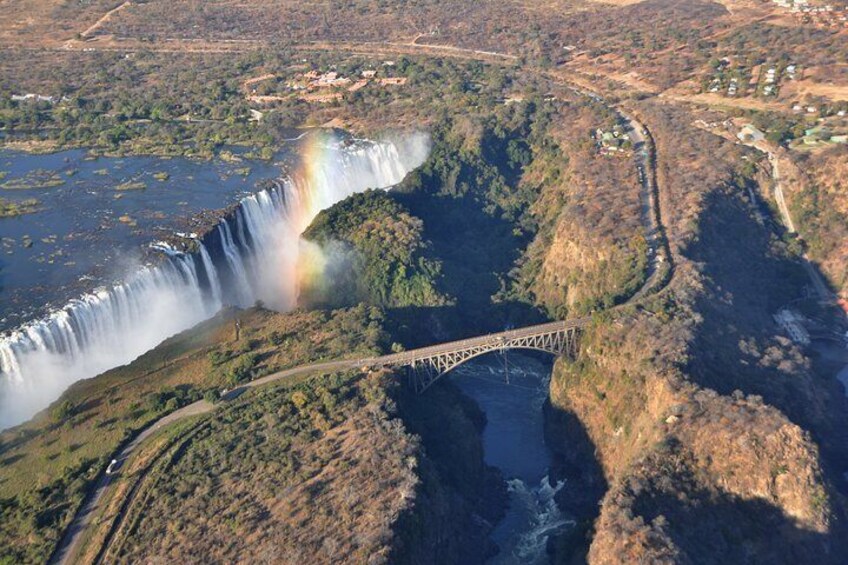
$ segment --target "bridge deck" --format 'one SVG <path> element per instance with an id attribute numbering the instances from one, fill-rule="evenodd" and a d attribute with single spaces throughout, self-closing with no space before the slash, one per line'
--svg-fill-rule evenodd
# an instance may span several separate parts
<path id="1" fill-rule="evenodd" d="M 443 354 L 475 349 L 485 346 L 493 346 L 505 344 L 530 337 L 553 333 L 585 326 L 589 322 L 588 317 L 570 320 L 553 322 L 490 334 L 477 337 L 454 341 L 374 358 L 369 360 L 363 360 L 369 363 L 381 364 L 385 366 L 403 366 L 412 364 L 413 362 L 438 356 Z"/>

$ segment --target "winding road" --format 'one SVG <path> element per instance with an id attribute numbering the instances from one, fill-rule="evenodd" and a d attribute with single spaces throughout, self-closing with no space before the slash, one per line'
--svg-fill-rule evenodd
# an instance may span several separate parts
<path id="1" fill-rule="evenodd" d="M 79 550 L 84 533 L 99 509 L 104 495 L 108 488 L 119 473 L 108 475 L 104 471 L 78 512 L 74 519 L 66 530 L 62 539 L 51 557 L 49 563 L 73 563 Z M 189 417 L 211 412 L 216 406 L 206 401 L 202 400 L 177 410 L 159 419 L 144 429 L 132 440 L 120 449 L 112 458 L 119 462 L 118 471 L 141 444 L 160 430 L 174 423 Z"/>
<path id="2" fill-rule="evenodd" d="M 755 149 L 766 155 L 771 166 L 772 171 L 771 175 L 774 183 L 774 198 L 780 214 L 783 225 L 790 234 L 799 235 L 785 199 L 785 185 L 787 180 L 780 172 L 780 158 L 773 148 L 766 141 L 747 142 L 743 140 L 742 144 Z M 828 286 L 805 250 L 801 255 L 801 263 L 821 304 L 831 305 L 836 303 L 837 298 Z M 795 188 L 800 191 L 803 188 Z"/>
<path id="3" fill-rule="evenodd" d="M 634 156 L 641 186 L 642 214 L 650 258 L 646 280 L 641 289 L 632 296 L 629 303 L 657 290 L 669 278 L 661 277 L 661 263 L 668 260 L 668 269 L 672 268 L 670 251 L 666 241 L 660 215 L 658 186 L 656 180 L 654 145 L 647 128 L 636 119 L 617 107 L 609 105 L 629 126 L 629 135 L 634 148 Z M 472 338 L 389 355 L 315 363 L 277 372 L 250 382 L 226 394 L 223 398 L 224 402 L 234 399 L 246 390 L 297 376 L 324 374 L 360 368 L 402 364 L 406 360 L 451 349 L 513 337 L 524 332 L 531 333 L 542 329 L 580 321 L 556 322 Z M 516 56 L 504 53 L 473 50 L 450 46 L 426 45 L 411 42 L 406 43 L 352 44 L 309 44 L 301 47 L 314 50 L 339 49 L 354 52 L 406 54 L 419 54 L 454 57 L 506 64 L 517 64 L 519 60 Z M 86 532 L 92 521 L 102 510 L 104 498 L 116 475 L 108 475 L 104 472 L 81 506 L 50 559 L 50 563 L 63 565 L 76 562 L 84 541 Z M 163 428 L 190 417 L 210 413 L 216 406 L 206 401 L 197 401 L 161 418 L 144 429 L 130 442 L 120 448 L 114 457 L 122 466 L 142 443 Z M 530 67 L 529 72 L 535 72 L 576 92 L 606 104 L 600 95 L 557 74 Z M 69 42 L 63 48 L 72 50 L 76 44 Z"/>

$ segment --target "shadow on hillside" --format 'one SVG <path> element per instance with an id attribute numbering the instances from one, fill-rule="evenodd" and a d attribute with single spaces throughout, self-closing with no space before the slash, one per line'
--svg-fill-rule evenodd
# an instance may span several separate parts
<path id="1" fill-rule="evenodd" d="M 798 424 L 816 429 L 823 425 L 823 402 L 837 401 L 831 416 L 847 409 L 843 394 L 836 394 L 826 381 L 836 384 L 833 375 L 812 376 L 807 368 L 809 361 L 799 355 L 797 348 L 776 337 L 783 334 L 772 317 L 779 309 L 803 296 L 803 288 L 807 283 L 806 273 L 797 260 L 782 252 L 783 246 L 750 216 L 744 203 L 731 195 L 714 193 L 707 198 L 702 216 L 699 239 L 684 252 L 690 259 L 699 263 L 705 278 L 705 290 L 696 302 L 695 308 L 703 318 L 691 349 L 688 373 L 700 384 L 727 395 L 738 389 L 747 394 L 760 394 L 766 402 L 779 408 Z M 822 388 L 832 393 L 822 395 Z"/>
<path id="2" fill-rule="evenodd" d="M 472 196 L 458 198 L 420 193 L 406 193 L 398 192 L 391 195 L 424 222 L 424 239 L 433 242 L 433 255 L 443 262 L 443 277 L 440 283 L 440 289 L 456 299 L 455 305 L 442 307 L 412 307 L 391 309 L 390 313 L 394 326 L 391 330 L 404 343 L 411 347 L 467 337 L 546 321 L 544 315 L 532 305 L 516 301 L 494 301 L 492 297 L 499 292 L 527 243 L 527 239 L 515 235 L 513 222 L 487 214 Z"/>
<path id="3" fill-rule="evenodd" d="M 433 254 L 444 262 L 444 282 L 446 291 L 457 298 L 461 306 L 485 306 L 501 288 L 501 278 L 505 278 L 527 244 L 526 238 L 515 235 L 513 222 L 487 214 L 482 208 L 482 204 L 470 196 L 458 198 L 446 196 L 436 196 L 425 193 L 393 193 L 394 197 L 424 222 L 424 238 L 433 242 Z"/>
<path id="4" fill-rule="evenodd" d="M 781 251 L 782 245 L 751 217 L 745 204 L 731 195 L 714 193 L 707 198 L 702 216 L 700 238 L 684 252 L 690 259 L 699 263 L 706 278 L 704 291 L 694 305 L 703 319 L 692 344 L 687 372 L 696 383 L 727 395 L 736 390 L 762 396 L 765 402 L 780 409 L 791 420 L 810 432 L 821 448 L 831 482 L 844 490 L 846 486 L 842 472 L 848 464 L 848 406 L 843 389 L 832 371 L 833 367 L 817 356 L 808 358 L 786 339 L 772 317 L 780 308 L 801 297 L 808 280 L 801 263 Z"/>
<path id="5" fill-rule="evenodd" d="M 497 550 L 489 538 L 492 528 L 504 515 L 508 498 L 506 485 L 499 471 L 484 462 L 482 435 L 486 417 L 473 400 L 464 395 L 455 385 L 444 379 L 429 390 L 425 399 L 407 387 L 397 387 L 393 396 L 406 429 L 419 437 L 424 448 L 422 457 L 418 458 L 418 470 L 421 481 L 418 501 L 402 514 L 398 521 L 397 532 L 403 542 L 390 561 L 394 563 L 482 563 Z"/>
<path id="6" fill-rule="evenodd" d="M 550 478 L 556 482 L 565 481 L 555 498 L 560 509 L 575 520 L 575 526 L 548 543 L 555 556 L 554 562 L 563 563 L 582 562 L 589 548 L 593 524 L 600 511 L 600 503 L 608 488 L 600 463 L 596 456 L 596 447 L 582 423 L 574 414 L 545 402 L 545 430 L 546 442 L 555 456 Z"/>
<path id="7" fill-rule="evenodd" d="M 700 474 L 696 477 L 681 458 L 663 457 L 663 473 L 650 479 L 632 479 L 622 497 L 634 496 L 632 507 L 635 514 L 642 517 L 646 524 L 653 524 L 659 538 L 666 537 L 682 554 L 683 561 L 706 564 L 747 563 L 839 563 L 839 553 L 834 552 L 832 536 L 800 527 L 794 518 L 761 498 L 744 500 L 732 494 L 704 486 Z"/>

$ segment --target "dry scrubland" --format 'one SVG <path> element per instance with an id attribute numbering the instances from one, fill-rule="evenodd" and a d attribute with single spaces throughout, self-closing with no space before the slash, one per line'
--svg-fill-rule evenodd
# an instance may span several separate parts
<path id="1" fill-rule="evenodd" d="M 552 422 L 547 433 L 564 458 L 562 472 L 575 483 L 561 497 L 563 504 L 585 512 L 587 528 L 595 515 L 593 501 L 602 502 L 588 552 L 590 562 L 609 563 L 638 560 L 665 562 L 737 562 L 751 558 L 773 562 L 811 559 L 839 560 L 844 499 L 830 462 L 843 459 L 844 395 L 836 383 L 815 371 L 809 360 L 777 333 L 768 316 L 795 293 L 804 281 L 799 266 L 782 243 L 753 219 L 752 208 L 739 184 L 739 148 L 706 133 L 682 137 L 675 133 L 686 114 L 667 107 L 644 103 L 638 110 L 657 138 L 664 213 L 676 262 L 676 275 L 668 290 L 616 316 L 602 316 L 588 334 L 576 363 L 558 361 L 552 385 Z M 710 147 L 710 159 L 695 159 L 686 151 Z M 593 451 L 597 454 L 597 468 L 581 465 L 581 459 Z M 561 542 L 565 554 L 583 542 L 577 537 Z"/>
<path id="2" fill-rule="evenodd" d="M 592 106 L 563 106 L 552 120 L 558 124 L 568 124 L 568 128 L 552 128 L 549 142 L 554 150 L 533 161 L 526 171 L 522 182 L 539 188 L 539 196 L 529 210 L 538 227 L 538 232 L 527 250 L 519 271 L 519 284 L 556 318 L 585 314 L 595 309 L 608 307 L 632 295 L 644 282 L 647 249 L 644 226 L 641 221 L 640 186 L 631 150 L 620 156 L 600 155 L 591 138 L 573 134 L 603 126 L 610 128 L 617 119 L 600 105 Z"/>
<path id="3" fill-rule="evenodd" d="M 848 146 L 835 146 L 813 154 L 803 156 L 799 164 L 801 170 L 807 173 L 802 179 L 801 185 L 787 195 L 788 205 L 798 228 L 808 245 L 810 255 L 819 263 L 832 286 L 843 298 L 848 297 L 848 224 L 845 220 L 848 214 Z"/>
<path id="4" fill-rule="evenodd" d="M 419 481 L 415 471 L 417 447 L 415 439 L 407 434 L 398 420 L 392 421 L 384 405 L 388 401 L 378 376 L 367 381 L 350 374 L 317 387 L 309 385 L 267 392 L 219 416 L 161 471 L 146 480 L 155 484 L 155 493 L 132 509 L 131 519 L 135 522 L 127 540 L 119 538 L 107 557 L 117 562 L 138 562 L 158 559 L 236 561 L 254 557 L 283 562 L 367 561 L 370 556 L 387 558 L 393 536 L 391 528 L 401 512 L 409 508 Z"/>
<path id="5" fill-rule="evenodd" d="M 0 494 L 2 517 L 0 528 L 4 541 L 4 558 L 13 562 L 45 560 L 77 509 L 87 489 L 121 442 L 164 414 L 203 397 L 210 390 L 214 399 L 220 389 L 245 379 L 324 358 L 365 355 L 377 352 L 384 348 L 380 313 L 361 308 L 331 313 L 315 312 L 280 315 L 260 310 L 224 314 L 194 330 L 174 337 L 128 366 L 112 370 L 99 377 L 76 383 L 47 411 L 26 424 L 1 433 L 2 461 L 0 468 Z M 244 328 L 239 340 L 235 340 L 234 319 L 237 315 Z"/>
<path id="6" fill-rule="evenodd" d="M 500 504 L 488 489 L 500 480 L 482 464 L 479 430 L 480 415 L 449 391 L 440 392 L 440 405 L 426 408 L 407 406 L 418 401 L 398 389 L 396 374 L 337 375 L 261 392 L 249 401 L 222 412 L 184 448 L 144 479 L 150 494 L 132 508 L 127 527 L 115 540 L 104 557 L 115 562 L 165 560 L 263 560 L 286 563 L 312 562 L 413 563 L 432 558 L 445 562 L 477 562 L 488 548 L 484 538 L 490 527 L 473 516 L 489 517 Z M 413 435 L 422 418 L 450 420 L 451 428 Z M 463 472 L 462 481 L 479 481 L 476 487 L 459 491 L 458 472 Z"/>
<path id="7" fill-rule="evenodd" d="M 576 360 L 556 362 L 546 434 L 557 455 L 557 472 L 569 480 L 558 501 L 581 521 L 578 528 L 552 544 L 556 563 L 587 557 L 590 562 L 844 562 L 846 401 L 828 368 L 781 336 L 771 317 L 776 309 L 800 296 L 806 280 L 797 258 L 802 244 L 785 234 L 770 207 L 769 165 L 760 154 L 694 127 L 694 121 L 752 120 L 777 143 L 787 143 L 812 119 L 788 111 L 795 100 L 829 106 L 844 95 L 847 32 L 787 22 L 769 3 L 648 0 L 641 2 L 501 2 L 305 3 L 153 1 L 128 5 L 90 29 L 116 3 L 6 2 L 0 40 L 16 56 L 0 58 L 0 93 L 68 94 L 71 103 L 48 107 L 0 106 L 0 120 L 18 142 L 94 146 L 103 151 L 211 155 L 226 141 L 266 147 L 281 142 L 280 126 L 338 124 L 366 133 L 397 125 L 431 128 L 435 154 L 396 194 L 399 209 L 366 199 L 333 209 L 334 223 L 365 218 L 350 230 L 314 225 L 314 235 L 340 237 L 362 260 L 356 268 L 380 292 L 340 296 L 390 308 L 385 315 L 366 307 L 329 313 L 245 314 L 243 339 L 233 343 L 229 321 L 219 321 L 170 341 L 133 364 L 72 388 L 50 413 L 0 436 L 0 532 L 7 561 L 44 560 L 94 475 L 128 431 L 225 383 L 309 360 L 437 339 L 462 318 L 467 331 L 534 315 L 564 316 L 599 310 L 629 297 L 646 275 L 638 185 L 632 159 L 600 156 L 589 132 L 611 125 L 612 111 L 563 87 L 557 76 L 600 92 L 646 124 L 656 143 L 660 203 L 675 270 L 668 288 L 635 305 L 595 316 Z M 498 515 L 497 477 L 483 465 L 478 433 L 484 421 L 448 385 L 434 388 L 431 403 L 414 402 L 386 376 L 345 375 L 257 393 L 208 419 L 201 433 L 146 477 L 156 495 L 132 501 L 129 524 L 108 549 L 117 561 L 216 558 L 358 560 L 367 553 L 392 562 L 481 562 L 489 548 L 477 513 L 493 524 Z M 844 148 L 786 152 L 804 172 L 786 196 L 807 247 L 838 291 L 846 281 Z M 285 90 L 287 81 L 311 68 L 355 75 L 390 58 L 408 82 L 403 90 L 363 90 L 326 105 L 307 103 Z M 773 61 L 797 63 L 803 75 L 773 98 L 697 94 L 721 56 L 745 74 Z M 368 41 L 427 44 L 509 52 L 521 57 L 496 64 L 440 59 L 424 48 L 414 57 Z M 283 99 L 267 108 L 261 123 L 250 122 L 243 80 L 268 74 L 277 76 L 260 88 Z M 390 235 L 395 261 L 381 260 L 368 219 L 385 218 L 386 209 L 402 215 Z M 71 45 L 96 51 L 24 51 L 31 47 L 56 47 L 87 28 L 91 42 Z M 752 193 L 766 219 L 758 223 Z"/>

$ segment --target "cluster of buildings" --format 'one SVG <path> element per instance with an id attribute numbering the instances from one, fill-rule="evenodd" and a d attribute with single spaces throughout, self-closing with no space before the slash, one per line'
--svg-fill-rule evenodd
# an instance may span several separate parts
<path id="1" fill-rule="evenodd" d="M 41 102 L 46 102 L 51 104 L 55 104 L 58 100 L 56 97 L 37 94 L 31 93 L 20 95 L 11 94 L 11 100 L 18 102 L 30 101 Z M 68 100 L 64 96 L 61 100 Z"/>
<path id="2" fill-rule="evenodd" d="M 810 335 L 803 323 L 804 319 L 799 313 L 788 309 L 783 309 L 773 316 L 777 324 L 783 329 L 793 342 L 802 345 L 810 345 Z"/>
<path id="3" fill-rule="evenodd" d="M 776 95 L 778 86 L 777 81 L 778 76 L 776 67 L 772 67 L 767 70 L 765 77 L 765 84 L 763 88 L 763 94 L 766 96 L 771 96 Z M 793 77 L 794 73 L 795 66 L 791 65 L 793 69 Z"/>
<path id="4" fill-rule="evenodd" d="M 806 129 L 803 139 L 804 145 L 819 145 L 825 143 L 844 144 L 848 144 L 848 133 L 835 131 L 831 128 L 823 125 L 820 125 L 815 127 Z"/>
<path id="5" fill-rule="evenodd" d="M 784 77 L 794 81 L 797 77 L 798 69 L 796 64 L 792 63 L 787 65 L 782 69 L 776 66 L 769 66 L 766 70 L 762 83 L 762 96 L 775 96 L 779 93 L 780 81 Z M 752 76 L 752 86 L 756 87 L 755 79 Z"/>
<path id="6" fill-rule="evenodd" d="M 287 84 L 290 89 L 297 90 L 345 89 L 349 92 L 354 92 L 373 82 L 382 86 L 398 86 L 406 84 L 408 79 L 404 77 L 377 77 L 378 71 L 373 69 L 364 70 L 356 77 L 346 77 L 335 71 L 329 71 L 322 73 L 313 70 L 304 74 Z"/>
<path id="7" fill-rule="evenodd" d="M 372 69 L 367 69 L 351 77 L 341 75 L 338 71 L 334 70 L 323 72 L 312 70 L 297 76 L 284 84 L 287 90 L 297 92 L 300 99 L 305 101 L 325 103 L 342 99 L 344 92 L 355 92 L 370 84 L 376 84 L 380 86 L 401 86 L 407 83 L 407 77 L 384 77 L 378 76 L 378 70 Z M 287 97 L 276 94 L 260 94 L 256 84 L 268 79 L 277 78 L 273 73 L 245 80 L 243 85 L 248 101 L 261 104 L 271 103 L 283 100 Z M 394 66 L 394 61 L 385 61 L 382 66 L 387 67 Z"/>
<path id="8" fill-rule="evenodd" d="M 848 27 L 848 6 L 835 6 L 831 4 L 819 5 L 813 5 L 807 0 L 772 0 L 774 4 L 788 12 L 804 23 L 813 23 L 826 26 L 835 27 Z"/>
<path id="9" fill-rule="evenodd" d="M 794 81 L 799 71 L 796 64 L 790 64 L 783 68 L 773 65 L 768 67 L 762 77 L 762 81 L 757 75 L 761 67 L 755 67 L 750 74 L 750 79 L 743 68 L 731 69 L 729 59 L 725 58 L 721 60 L 707 88 L 710 93 L 723 93 L 729 97 L 735 97 L 739 95 L 755 95 L 761 81 L 762 83 L 762 95 L 767 97 L 778 95 L 781 78 L 785 77 Z M 726 77 L 731 72 L 734 76 Z"/>
<path id="10" fill-rule="evenodd" d="M 630 147 L 630 140 L 628 136 L 620 125 L 615 125 L 611 130 L 606 131 L 598 127 L 593 134 L 599 153 L 603 155 L 613 155 L 623 153 Z"/>

